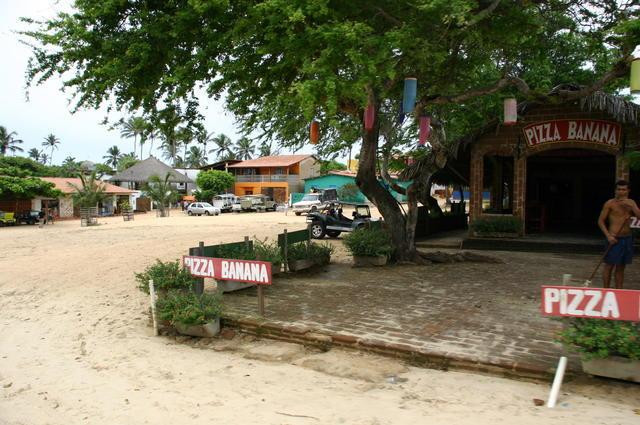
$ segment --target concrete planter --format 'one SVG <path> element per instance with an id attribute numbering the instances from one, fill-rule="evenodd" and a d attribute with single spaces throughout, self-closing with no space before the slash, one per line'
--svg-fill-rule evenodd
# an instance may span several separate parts
<path id="1" fill-rule="evenodd" d="M 209 338 L 218 335 L 220 331 L 220 319 L 216 317 L 216 319 L 203 325 L 185 325 L 178 323 L 175 324 L 175 328 L 180 334 L 198 337 L 205 337 Z"/>
<path id="2" fill-rule="evenodd" d="M 225 293 L 245 289 L 256 285 L 250 283 L 237 281 L 223 280 L 218 280 L 217 285 L 218 291 Z"/>
<path id="3" fill-rule="evenodd" d="M 640 360 L 633 360 L 628 358 L 612 356 L 607 358 L 601 359 L 582 360 L 583 372 L 593 375 L 619 379 L 633 382 L 640 383 Z"/>
<path id="4" fill-rule="evenodd" d="M 353 266 L 356 267 L 383 266 L 387 264 L 387 256 L 382 255 L 378 256 L 353 256 Z"/>
<path id="5" fill-rule="evenodd" d="M 303 259 L 299 260 L 292 260 L 288 262 L 289 270 L 292 271 L 298 271 L 310 268 L 316 265 L 316 261 L 312 259 Z"/>

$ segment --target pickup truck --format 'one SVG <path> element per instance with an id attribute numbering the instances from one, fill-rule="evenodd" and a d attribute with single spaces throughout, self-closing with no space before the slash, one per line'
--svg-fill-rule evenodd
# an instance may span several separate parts
<path id="1" fill-rule="evenodd" d="M 235 212 L 262 211 L 260 212 L 269 211 L 276 211 L 276 203 L 269 197 L 265 195 L 246 195 L 238 198 L 237 202 L 232 205 L 232 211 Z"/>
<path id="2" fill-rule="evenodd" d="M 321 209 L 329 203 L 333 201 L 337 201 L 337 191 L 334 189 L 328 189 L 317 192 L 305 194 L 303 198 L 300 201 L 293 203 L 292 208 L 293 212 L 299 217 L 302 213 L 307 214 Z"/>

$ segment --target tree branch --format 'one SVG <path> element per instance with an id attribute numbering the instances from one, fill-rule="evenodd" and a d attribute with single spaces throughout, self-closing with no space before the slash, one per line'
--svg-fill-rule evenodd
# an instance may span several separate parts
<path id="1" fill-rule="evenodd" d="M 381 167 L 380 168 L 380 172 L 381 176 L 392 189 L 397 192 L 403 195 L 407 195 L 407 192 L 405 188 L 397 184 L 390 176 L 388 172 L 389 152 L 384 152 L 383 154 Z"/>
<path id="2" fill-rule="evenodd" d="M 472 26 L 476 24 L 482 20 L 488 17 L 496 8 L 499 4 L 501 0 L 494 0 L 488 7 L 484 9 L 477 13 L 474 17 L 466 26 L 467 28 Z"/>

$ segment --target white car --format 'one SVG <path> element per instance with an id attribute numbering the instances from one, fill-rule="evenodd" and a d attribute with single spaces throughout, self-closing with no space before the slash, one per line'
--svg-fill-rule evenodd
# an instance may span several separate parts
<path id="1" fill-rule="evenodd" d="M 221 213 L 221 209 L 210 204 L 206 202 L 195 202 L 190 204 L 187 208 L 187 215 L 197 215 L 199 216 L 203 214 L 206 215 L 218 215 Z"/>

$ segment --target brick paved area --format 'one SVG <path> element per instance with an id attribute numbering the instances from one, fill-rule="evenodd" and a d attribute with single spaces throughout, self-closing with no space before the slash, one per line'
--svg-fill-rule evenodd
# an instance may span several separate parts
<path id="1" fill-rule="evenodd" d="M 518 252 L 481 252 L 485 256 L 490 255 L 503 260 L 504 264 L 464 263 L 356 269 L 345 263 L 332 264 L 314 273 L 276 278 L 273 286 L 266 289 L 266 321 L 258 320 L 256 290 L 250 289 L 225 295 L 228 323 L 276 338 L 327 343 L 334 342 L 396 355 L 441 367 L 460 367 L 525 376 L 544 376 L 551 372 L 564 349 L 553 341 L 554 335 L 561 326 L 560 321 L 542 317 L 539 312 L 540 284 L 561 284 L 562 273 L 572 273 L 576 284 L 581 284 L 593 269 L 599 257 L 592 255 L 533 254 Z M 633 264 L 627 272 L 627 289 L 640 289 L 639 273 Z M 575 356 L 571 355 L 569 369 L 579 371 Z"/>

